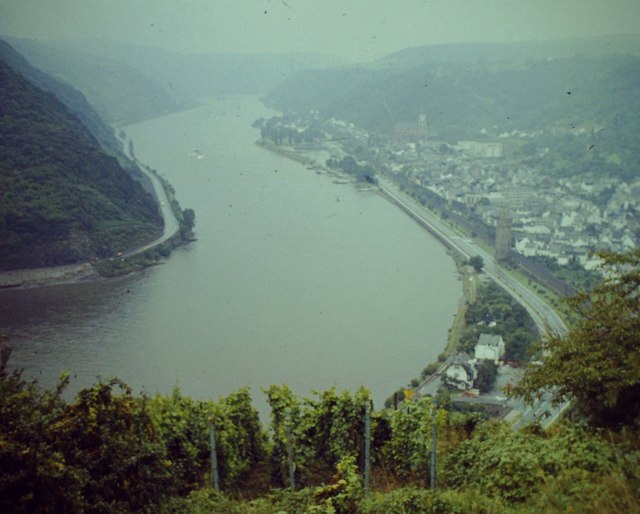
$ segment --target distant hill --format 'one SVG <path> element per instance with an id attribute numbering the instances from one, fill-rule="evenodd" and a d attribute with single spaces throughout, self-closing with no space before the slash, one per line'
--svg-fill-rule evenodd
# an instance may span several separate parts
<path id="1" fill-rule="evenodd" d="M 120 166 L 116 158 L 105 153 L 96 139 L 82 124 L 53 94 L 42 91 L 2 60 L 0 64 L 0 199 L 0 270 L 36 267 L 65 264 L 114 255 L 138 243 L 151 239 L 161 231 L 162 221 L 154 198 Z"/>
<path id="2" fill-rule="evenodd" d="M 298 53 L 284 54 L 183 54 L 164 49 L 99 40 L 73 40 L 45 44 L 27 39 L 6 38 L 8 42 L 37 67 L 63 80 L 82 92 L 102 117 L 109 122 L 132 122 L 164 114 L 193 105 L 202 97 L 236 94 L 263 94 L 295 72 L 304 69 L 326 68 L 342 64 L 341 60 L 327 55 Z"/>
<path id="3" fill-rule="evenodd" d="M 615 35 L 587 38 L 571 38 L 556 40 L 529 41 L 509 43 L 468 43 L 428 45 L 404 49 L 388 55 L 372 65 L 378 67 L 412 67 L 424 63 L 473 64 L 480 62 L 524 63 L 540 60 L 576 57 L 600 57 L 617 54 L 634 55 L 640 58 L 640 35 Z"/>
<path id="4" fill-rule="evenodd" d="M 82 93 L 102 118 L 110 123 L 139 121 L 185 108 L 168 92 L 166 87 L 127 64 L 76 49 L 63 49 L 31 40 L 14 38 L 4 38 L 34 66 L 52 76 L 69 84 Z"/>
<path id="5" fill-rule="evenodd" d="M 531 156 L 547 146 L 553 150 L 552 155 L 561 157 L 553 166 L 562 161 L 575 166 L 578 171 L 596 168 L 603 162 L 611 173 L 631 176 L 640 157 L 640 150 L 634 142 L 640 128 L 640 51 L 618 52 L 621 48 L 635 48 L 628 39 L 607 49 L 605 42 L 586 41 L 584 48 L 601 48 L 595 55 L 565 56 L 577 45 L 561 45 L 554 53 L 560 57 L 541 57 L 552 54 L 553 44 L 477 45 L 451 45 L 404 50 L 370 65 L 298 72 L 272 90 L 266 97 L 268 103 L 279 110 L 303 112 L 315 110 L 326 116 L 349 120 L 370 131 L 392 135 L 396 123 L 416 120 L 419 114 L 426 114 L 430 138 L 456 142 L 462 139 L 496 138 L 501 134 L 522 131 L 530 133 L 542 130 L 547 134 L 527 146 L 526 150 Z M 594 150 L 586 157 L 584 150 L 592 144 Z"/>
<path id="6" fill-rule="evenodd" d="M 216 53 L 184 54 L 160 48 L 141 46 L 102 40 L 71 40 L 56 43 L 56 47 L 60 50 L 82 51 L 92 55 L 122 63 L 135 69 L 161 86 L 179 102 L 188 103 L 206 96 L 240 94 L 259 94 L 267 92 L 293 73 L 305 69 L 323 69 L 343 65 L 344 61 L 331 55 L 308 53 L 271 54 L 232 54 Z"/>

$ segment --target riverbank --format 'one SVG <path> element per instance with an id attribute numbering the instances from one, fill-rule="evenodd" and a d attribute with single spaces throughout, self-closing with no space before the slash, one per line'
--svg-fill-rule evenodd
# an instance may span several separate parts
<path id="1" fill-rule="evenodd" d="M 53 285 L 73 283 L 84 281 L 98 280 L 102 278 L 94 266 L 89 263 L 75 264 L 44 268 L 15 270 L 0 272 L 0 289 L 7 289 L 41 287 Z"/>
<path id="2" fill-rule="evenodd" d="M 254 143 L 259 147 L 298 163 L 303 164 L 308 170 L 312 170 L 317 174 L 322 174 L 330 176 L 337 183 L 355 183 L 357 182 L 353 176 L 339 170 L 329 168 L 322 163 L 318 163 L 312 156 L 304 155 L 303 150 L 297 150 L 283 147 L 267 141 L 262 140 L 258 140 Z"/>
<path id="3" fill-rule="evenodd" d="M 308 157 L 303 155 L 296 151 L 261 140 L 257 140 L 255 144 L 260 147 L 287 158 L 296 162 L 298 162 L 306 166 L 310 166 L 317 165 L 316 161 Z"/>
<path id="4" fill-rule="evenodd" d="M 463 295 L 459 302 L 458 308 L 451 327 L 448 333 L 448 340 L 444 353 L 448 356 L 456 352 L 460 341 L 460 338 L 465 326 L 465 315 L 468 305 L 475 301 L 475 294 L 477 277 L 469 272 L 469 267 L 466 260 L 457 252 L 450 250 L 449 254 L 455 262 L 463 288 Z"/>

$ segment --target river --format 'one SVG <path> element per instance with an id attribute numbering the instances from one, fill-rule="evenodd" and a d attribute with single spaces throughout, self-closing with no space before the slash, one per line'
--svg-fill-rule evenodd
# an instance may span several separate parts
<path id="1" fill-rule="evenodd" d="M 260 388 L 286 382 L 301 396 L 333 386 L 354 389 L 361 385 L 371 390 L 377 407 L 397 388 L 405 385 L 441 352 L 463 291 L 454 264 L 442 246 L 400 210 L 372 191 L 360 191 L 352 184 L 343 184 L 253 144 L 260 134 L 250 126 L 255 118 L 274 115 L 254 97 L 233 97 L 210 101 L 198 107 L 126 127 L 138 157 L 172 182 L 182 206 L 195 209 L 197 241 L 174 252 L 163 264 L 126 277 L 98 282 L 0 292 L 0 328 L 10 336 L 14 352 L 11 364 L 48 387 L 64 369 L 71 372 L 70 394 L 100 378 L 120 377 L 137 391 L 169 393 L 175 384 L 194 397 L 216 399 L 244 386 L 250 386 L 255 403 L 264 415 L 266 402 Z"/>

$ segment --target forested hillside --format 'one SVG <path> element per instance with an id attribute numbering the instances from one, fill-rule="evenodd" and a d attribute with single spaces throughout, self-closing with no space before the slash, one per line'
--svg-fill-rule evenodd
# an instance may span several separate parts
<path id="1" fill-rule="evenodd" d="M 140 242 L 151 239 L 161 230 L 162 222 L 154 198 L 119 165 L 117 160 L 104 152 L 97 141 L 74 115 L 52 95 L 37 88 L 2 61 L 0 65 L 0 182 L 0 270 L 65 264 L 113 255 Z"/>
<path id="2" fill-rule="evenodd" d="M 508 43 L 479 43 L 475 42 L 463 43 L 436 44 L 407 48 L 391 53 L 376 63 L 379 67 L 404 67 L 430 63 L 461 63 L 473 64 L 480 62 L 526 63 L 541 60 L 568 58 L 578 56 L 602 57 L 614 54 L 638 54 L 640 41 L 640 36 L 636 34 L 617 34 L 586 38 L 569 38 L 554 40 L 521 41 Z"/>

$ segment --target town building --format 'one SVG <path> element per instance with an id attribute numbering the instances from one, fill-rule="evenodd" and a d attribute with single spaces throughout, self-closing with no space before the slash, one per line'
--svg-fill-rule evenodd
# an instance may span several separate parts
<path id="1" fill-rule="evenodd" d="M 402 122 L 396 124 L 394 132 L 395 141 L 399 144 L 403 144 L 413 142 L 423 141 L 427 139 L 427 126 L 426 115 L 420 113 L 417 122 Z"/>
<path id="2" fill-rule="evenodd" d="M 468 390 L 473 388 L 474 382 L 477 377 L 477 373 L 471 361 L 470 356 L 465 353 L 458 353 L 452 360 L 451 364 L 446 368 L 443 379 L 445 384 L 460 390 Z"/>
<path id="3" fill-rule="evenodd" d="M 504 356 L 505 352 L 505 344 L 502 336 L 493 334 L 481 334 L 475 347 L 475 358 L 478 360 L 484 359 L 493 361 L 497 364 Z"/>
<path id="4" fill-rule="evenodd" d="M 499 158 L 503 156 L 503 144 L 499 142 L 489 142 L 467 141 L 459 141 L 457 145 L 456 145 L 459 150 L 466 152 L 474 157 L 487 158 Z"/>

